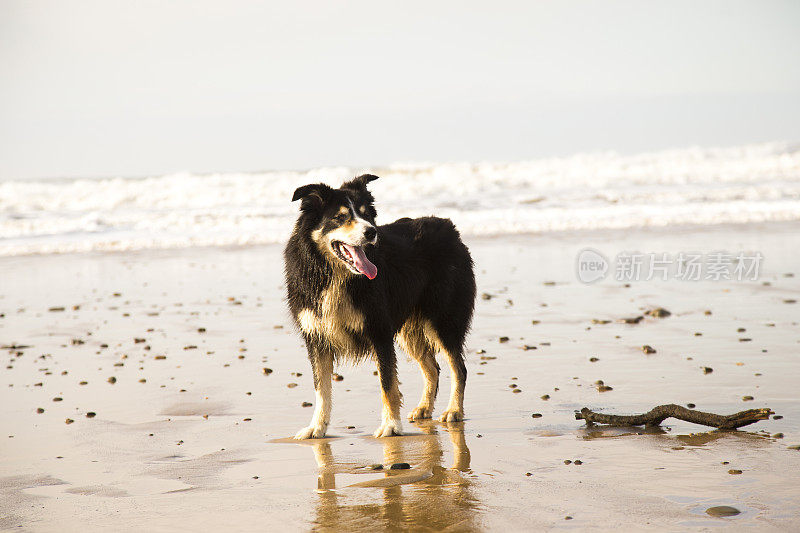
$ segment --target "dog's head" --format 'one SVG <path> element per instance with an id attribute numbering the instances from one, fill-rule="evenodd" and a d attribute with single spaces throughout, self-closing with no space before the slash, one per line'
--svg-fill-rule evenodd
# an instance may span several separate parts
<path id="1" fill-rule="evenodd" d="M 305 185 L 295 190 L 292 201 L 301 200 L 301 225 L 329 261 L 356 275 L 364 275 L 373 280 L 377 274 L 377 267 L 365 256 L 364 247 L 375 245 L 377 241 L 377 230 L 375 224 L 376 212 L 373 205 L 373 197 L 366 187 L 368 183 L 378 178 L 373 175 L 365 174 L 345 183 L 338 189 L 334 189 L 322 183 Z"/>

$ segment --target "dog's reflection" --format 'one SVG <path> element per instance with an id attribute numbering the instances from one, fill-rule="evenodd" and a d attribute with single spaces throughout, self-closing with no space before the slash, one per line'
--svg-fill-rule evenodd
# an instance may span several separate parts
<path id="1" fill-rule="evenodd" d="M 368 529 L 477 530 L 476 501 L 471 491 L 470 474 L 470 452 L 466 443 L 462 423 L 439 424 L 428 421 L 418 425 L 424 434 L 379 439 L 383 449 L 383 463 L 387 469 L 393 464 L 406 462 L 414 466 L 409 470 L 384 470 L 381 477 L 370 476 L 368 481 L 358 483 L 359 474 L 378 474 L 366 466 L 337 464 L 329 442 L 316 442 L 313 448 L 319 471 L 318 481 L 319 497 L 315 529 L 322 530 L 336 529 L 341 530 Z M 441 442 L 443 432 L 449 437 L 453 454 L 452 468 L 442 466 L 444 455 Z M 340 489 L 347 487 L 348 491 L 336 490 L 336 474 L 340 475 Z"/>

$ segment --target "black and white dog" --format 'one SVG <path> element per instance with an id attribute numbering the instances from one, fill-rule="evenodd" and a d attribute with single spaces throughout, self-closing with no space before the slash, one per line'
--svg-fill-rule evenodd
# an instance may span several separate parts
<path id="1" fill-rule="evenodd" d="M 301 200 L 301 212 L 284 252 L 288 304 L 297 326 L 304 338 L 312 368 L 316 395 L 315 409 L 310 425 L 296 433 L 296 439 L 320 438 L 325 436 L 331 413 L 331 380 L 334 362 L 346 360 L 356 362 L 372 357 L 377 363 L 383 407 L 381 425 L 373 435 L 383 437 L 401 434 L 400 407 L 402 398 L 398 386 L 394 340 L 419 363 L 426 383 L 420 403 L 407 417 L 412 421 L 431 417 L 438 389 L 439 369 L 435 356 L 438 351 L 445 354 L 452 372 L 452 388 L 448 407 L 439 420 L 446 422 L 463 420 L 463 403 L 467 372 L 464 362 L 464 342 L 472 317 L 476 290 L 472 259 L 451 220 L 433 217 L 400 219 L 390 224 L 376 226 L 374 200 L 366 185 L 377 176 L 362 175 L 335 189 L 323 184 L 304 185 L 294 192 L 292 201 Z"/>

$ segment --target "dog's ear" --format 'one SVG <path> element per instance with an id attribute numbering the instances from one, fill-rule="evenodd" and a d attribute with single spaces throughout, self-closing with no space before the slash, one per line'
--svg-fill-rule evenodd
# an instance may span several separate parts
<path id="1" fill-rule="evenodd" d="M 379 179 L 379 177 L 371 174 L 363 174 L 349 181 L 344 183 L 342 186 L 343 189 L 349 189 L 356 190 L 360 189 L 365 190 L 368 183 L 373 181 Z"/>
<path id="2" fill-rule="evenodd" d="M 312 184 L 299 187 L 295 191 L 292 198 L 292 201 L 302 200 L 301 205 L 301 209 L 318 208 L 322 206 L 329 196 L 332 190 L 329 186 L 322 183 Z"/>

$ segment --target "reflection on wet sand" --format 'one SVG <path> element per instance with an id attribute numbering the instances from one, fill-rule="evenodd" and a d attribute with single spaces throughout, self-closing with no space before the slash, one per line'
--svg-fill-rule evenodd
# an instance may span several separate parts
<path id="1" fill-rule="evenodd" d="M 318 481 L 319 497 L 314 524 L 314 530 L 395 529 L 477 531 L 479 504 L 471 490 L 470 473 L 470 453 L 465 440 L 462 423 L 449 423 L 442 425 L 429 421 L 418 425 L 423 434 L 379 439 L 383 449 L 384 470 L 375 472 L 370 466 L 337 463 L 329 441 L 315 442 L 313 448 L 319 471 Z M 448 435 L 452 448 L 454 460 L 451 468 L 442 467 L 444 453 L 441 440 L 441 431 Z M 412 468 L 404 470 L 389 470 L 390 465 L 403 462 L 411 464 Z M 353 483 L 342 483 L 345 477 L 348 482 L 363 476 L 372 479 Z M 337 473 L 343 486 L 336 490 Z"/>
<path id="2" fill-rule="evenodd" d="M 678 444 L 693 446 L 703 446 L 719 439 L 739 439 L 742 443 L 763 444 L 769 441 L 769 435 L 738 430 L 713 430 L 695 433 L 671 435 L 664 427 L 623 427 L 613 426 L 601 427 L 595 426 L 590 429 L 579 430 L 584 440 L 591 440 L 607 438 L 618 438 L 632 436 L 653 435 L 657 442 L 672 446 Z"/>

